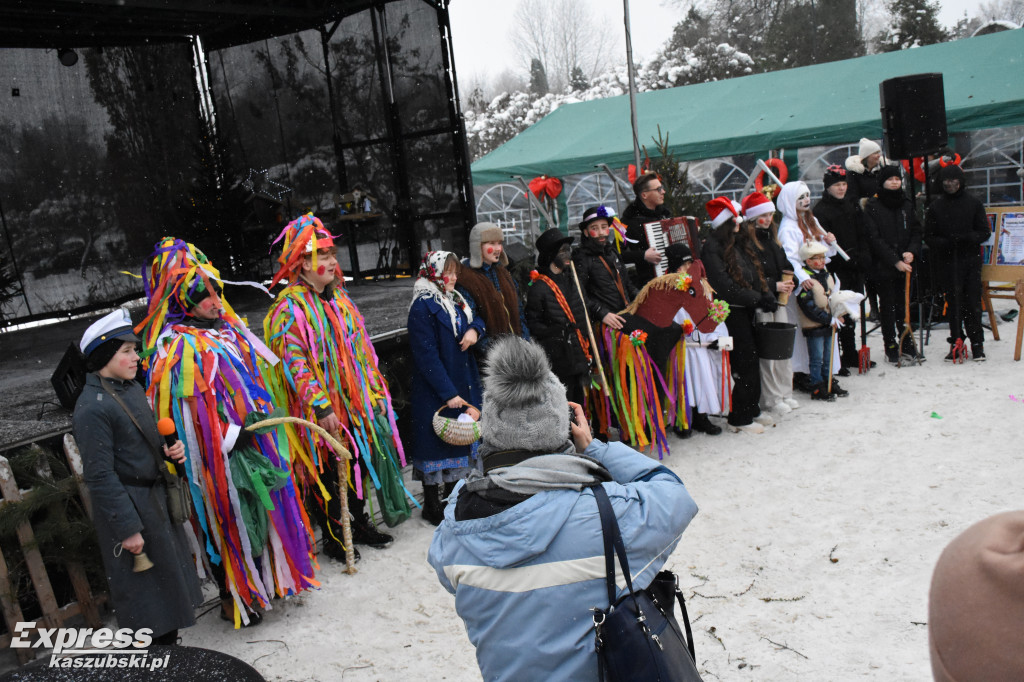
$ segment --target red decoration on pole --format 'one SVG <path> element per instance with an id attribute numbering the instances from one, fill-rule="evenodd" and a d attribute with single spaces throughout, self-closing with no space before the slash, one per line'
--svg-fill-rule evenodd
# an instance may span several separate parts
<path id="1" fill-rule="evenodd" d="M 543 194 L 553 199 L 557 198 L 561 194 L 563 187 L 561 182 L 558 178 L 554 178 L 543 175 L 530 180 L 528 184 L 530 190 L 536 198 L 541 199 Z"/>

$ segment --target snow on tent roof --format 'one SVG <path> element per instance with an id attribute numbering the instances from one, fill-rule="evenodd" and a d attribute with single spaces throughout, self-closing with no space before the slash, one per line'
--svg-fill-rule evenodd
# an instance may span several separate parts
<path id="1" fill-rule="evenodd" d="M 882 136 L 878 86 L 885 79 L 919 73 L 943 73 L 948 131 L 954 132 L 1024 124 L 1024 28 L 953 42 L 799 68 L 637 94 L 639 140 L 651 151 L 658 126 L 669 135 L 670 149 L 680 161 L 711 158 L 783 148 L 795 148 L 853 141 L 863 137 L 878 139 Z M 564 105 L 471 165 L 474 184 L 488 184 L 507 180 L 511 174 L 532 177 L 543 174 L 557 176 L 591 172 L 598 162 L 620 169 L 633 162 L 628 95 Z"/>

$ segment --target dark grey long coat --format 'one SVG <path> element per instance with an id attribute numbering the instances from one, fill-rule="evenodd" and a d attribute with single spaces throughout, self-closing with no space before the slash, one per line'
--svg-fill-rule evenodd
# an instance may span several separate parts
<path id="1" fill-rule="evenodd" d="M 152 628 L 154 637 L 194 624 L 194 609 L 202 603 L 202 594 L 182 526 L 172 527 L 166 507 L 166 488 L 159 474 L 152 448 L 163 442 L 143 390 L 139 383 L 105 379 L 90 373 L 74 410 L 73 431 L 82 455 L 85 481 L 92 499 L 94 523 L 110 589 L 112 603 L 120 628 Z M 115 545 L 139 531 L 145 542 L 143 550 L 154 564 L 154 568 L 138 573 L 133 572 L 133 555 L 124 550 L 114 557 Z M 103 388 L 101 381 L 107 383 L 120 397 L 146 431 L 145 437 L 117 402 Z"/>

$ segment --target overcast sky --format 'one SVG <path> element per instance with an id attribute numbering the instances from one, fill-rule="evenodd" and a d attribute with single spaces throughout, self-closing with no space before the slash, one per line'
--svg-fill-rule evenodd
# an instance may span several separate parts
<path id="1" fill-rule="evenodd" d="M 495 76 L 507 69 L 519 70 L 509 34 L 513 13 L 520 0 L 451 0 L 450 11 L 457 71 L 461 86 L 477 77 Z M 646 58 L 670 37 L 673 27 L 686 14 L 680 5 L 667 3 L 660 0 L 630 0 L 632 39 L 635 60 Z M 623 0 L 584 0 L 594 14 L 606 21 L 617 42 L 614 48 L 619 52 L 621 64 L 625 64 L 623 12 Z M 939 17 L 942 25 L 951 26 L 967 11 L 971 16 L 980 4 L 979 0 L 939 0 L 941 6 Z"/>

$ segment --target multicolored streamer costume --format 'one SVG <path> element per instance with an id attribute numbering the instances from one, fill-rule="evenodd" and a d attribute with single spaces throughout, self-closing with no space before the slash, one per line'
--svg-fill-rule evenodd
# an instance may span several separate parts
<path id="1" fill-rule="evenodd" d="M 316 259 L 317 250 L 334 245 L 328 232 L 313 214 L 308 214 L 288 224 L 276 241 L 284 241 L 275 282 L 288 280 L 263 322 L 267 344 L 283 361 L 273 369 L 273 393 L 276 404 L 286 406 L 290 414 L 314 422 L 333 411 L 341 423 L 341 436 L 353 455 L 347 478 L 359 499 L 364 499 L 364 477 L 368 476 L 379 493 L 385 522 L 393 526 L 411 515 L 405 497 L 412 498 L 402 482 L 400 469 L 406 463 L 388 387 L 378 367 L 378 359 L 359 311 L 346 292 L 340 279 L 320 293 L 300 275 L 304 257 Z M 324 510 L 331 495 L 327 476 L 334 476 L 336 458 L 321 437 L 308 428 L 290 424 L 285 427 L 296 479 L 302 483 L 303 495 L 313 493 Z"/>
<path id="2" fill-rule="evenodd" d="M 192 522 L 215 574 L 223 573 L 223 590 L 229 591 L 235 603 L 235 626 L 248 622 L 245 606 L 269 609 L 271 597 L 298 593 L 318 584 L 314 577 L 313 534 L 290 474 L 289 449 L 282 430 L 253 437 L 251 446 L 236 447 L 239 435 L 251 412 L 270 413 L 274 407 L 262 375 L 279 359 L 250 331 L 219 294 L 219 273 L 200 250 L 180 239 L 161 239 L 143 276 L 149 306 L 147 318 L 137 328 L 145 342 L 144 363 L 149 379 L 148 395 L 158 418 L 173 418 L 178 436 L 186 444 L 186 470 L 195 510 Z M 219 319 L 207 320 L 188 316 L 205 297 L 212 297 L 223 310 Z M 237 471 L 244 460 L 250 464 L 246 471 L 261 470 L 266 475 L 258 481 L 255 476 L 239 478 Z"/>
<path id="3" fill-rule="evenodd" d="M 669 273 L 649 281 L 627 308 L 620 313 L 627 321 L 622 332 L 602 327 L 603 358 L 609 367 L 610 403 L 622 432 L 641 449 L 654 444 L 660 458 L 669 451 L 665 426 L 689 427 L 691 415 L 686 376 L 686 335 L 696 328 L 705 331 L 713 330 L 728 313 L 727 306 L 711 299 L 712 290 L 705 280 L 702 265 L 696 260 L 691 268 L 693 273 Z M 687 322 L 688 328 L 673 327 L 673 318 L 681 308 L 686 309 L 690 317 L 699 323 Z M 661 344 L 657 350 L 652 349 L 652 344 Z"/>

